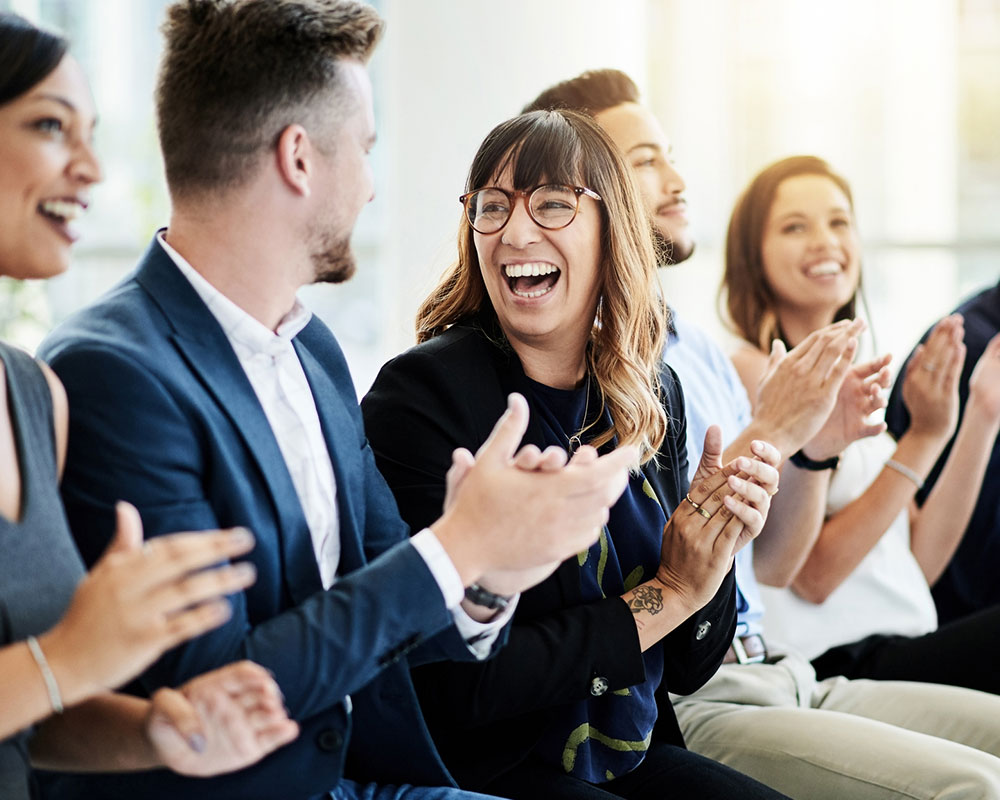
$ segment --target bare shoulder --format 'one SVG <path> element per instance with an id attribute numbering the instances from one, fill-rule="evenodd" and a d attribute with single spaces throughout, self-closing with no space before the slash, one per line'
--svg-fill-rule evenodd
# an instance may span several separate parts
<path id="1" fill-rule="evenodd" d="M 47 381 L 52 399 L 54 424 L 56 444 L 58 473 L 61 476 L 65 460 L 68 431 L 68 401 L 66 391 L 62 383 L 52 369 L 42 361 L 37 361 Z"/>

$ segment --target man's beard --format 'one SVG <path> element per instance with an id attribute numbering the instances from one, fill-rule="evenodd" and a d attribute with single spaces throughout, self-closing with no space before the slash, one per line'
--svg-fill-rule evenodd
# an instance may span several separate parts
<path id="1" fill-rule="evenodd" d="M 352 277 L 356 270 L 356 260 L 350 245 L 350 235 L 335 241 L 330 234 L 325 234 L 320 238 L 319 245 L 310 256 L 314 267 L 314 283 L 341 283 Z"/>
<path id="2" fill-rule="evenodd" d="M 687 260 L 692 254 L 694 250 L 694 242 L 681 245 L 676 244 L 673 240 L 668 238 L 654 225 L 653 232 L 658 264 L 660 267 L 675 265 Z"/>

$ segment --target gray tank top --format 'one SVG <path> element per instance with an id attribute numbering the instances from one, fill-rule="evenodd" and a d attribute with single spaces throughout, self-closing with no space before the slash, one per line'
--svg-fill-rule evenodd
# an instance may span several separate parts
<path id="1" fill-rule="evenodd" d="M 52 627 L 66 610 L 76 585 L 84 573 L 84 567 L 71 537 L 59 494 L 52 404 L 48 384 L 39 366 L 27 354 L 0 342 L 0 355 L 6 371 L 8 402 L 22 481 L 21 518 L 17 523 L 0 514 L 0 646 L 24 640 L 28 635 L 41 633 Z M 15 800 L 36 796 L 27 755 L 28 729 L 0 742 L 0 798 Z"/>

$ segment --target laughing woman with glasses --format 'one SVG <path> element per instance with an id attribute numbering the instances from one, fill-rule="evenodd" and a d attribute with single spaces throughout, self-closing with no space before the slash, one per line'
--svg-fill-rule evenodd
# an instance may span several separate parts
<path id="1" fill-rule="evenodd" d="M 471 166 L 459 238 L 459 259 L 424 303 L 417 318 L 419 345 L 385 365 L 363 403 L 366 426 L 380 467 L 414 531 L 433 519 L 513 391 L 526 396 L 532 413 L 520 466 L 542 471 L 622 445 L 635 445 L 642 456 L 593 548 L 549 569 L 551 576 L 518 598 L 508 644 L 493 660 L 475 665 L 444 664 L 417 668 L 415 677 L 426 717 L 449 769 L 463 787 L 514 798 L 776 797 L 775 793 L 747 777 L 685 750 L 667 692 L 691 693 L 715 672 L 731 642 L 735 623 L 734 552 L 761 529 L 777 479 L 777 451 L 758 442 L 756 459 L 742 457 L 723 468 L 718 428 L 710 430 L 700 470 L 688 489 L 683 401 L 675 375 L 659 361 L 667 322 L 657 283 L 653 237 L 637 188 L 615 146 L 592 120 L 571 111 L 528 113 L 498 126 L 485 140 Z M 506 606 L 515 587 L 495 573 L 470 590 L 470 600 L 491 609 Z"/>

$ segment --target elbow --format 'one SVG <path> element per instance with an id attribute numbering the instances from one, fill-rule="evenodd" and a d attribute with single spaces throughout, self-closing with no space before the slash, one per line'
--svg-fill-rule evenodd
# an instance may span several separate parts
<path id="1" fill-rule="evenodd" d="M 824 603 L 832 593 L 835 587 L 818 580 L 810 580 L 809 576 L 801 574 L 794 580 L 787 584 L 798 597 L 807 602 L 817 605 Z"/>

